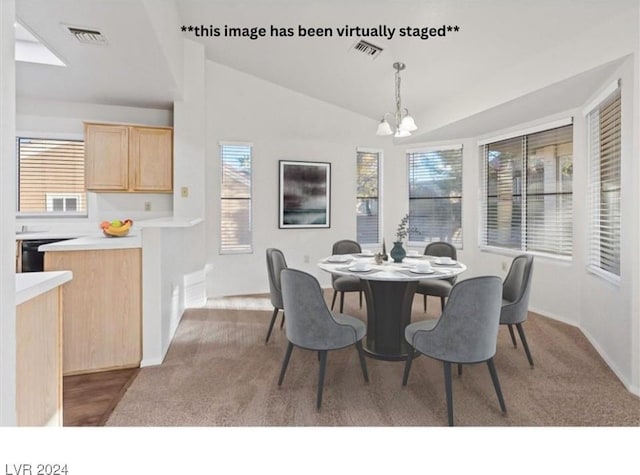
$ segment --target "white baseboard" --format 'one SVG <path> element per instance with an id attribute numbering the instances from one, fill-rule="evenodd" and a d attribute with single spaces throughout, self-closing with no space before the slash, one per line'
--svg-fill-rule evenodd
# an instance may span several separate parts
<path id="1" fill-rule="evenodd" d="M 579 324 L 567 320 L 560 316 L 531 307 L 530 306 L 529 311 L 554 320 L 558 321 L 577 328 L 583 334 L 598 353 L 603 359 L 609 368 L 611 369 L 628 391 L 637 396 L 640 396 L 640 388 L 631 384 L 622 374 L 615 365 L 612 359 L 597 342 L 595 338 Z"/>

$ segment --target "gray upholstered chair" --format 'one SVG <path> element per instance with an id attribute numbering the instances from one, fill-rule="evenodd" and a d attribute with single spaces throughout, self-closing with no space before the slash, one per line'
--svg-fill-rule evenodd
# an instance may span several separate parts
<path id="1" fill-rule="evenodd" d="M 268 342 L 279 311 L 284 309 L 281 286 L 280 274 L 282 270 L 287 268 L 287 264 L 284 255 L 280 250 L 273 248 L 266 249 L 266 256 L 269 284 L 271 302 L 274 308 L 272 316 L 265 341 L 266 345 Z M 284 311 L 280 328 L 283 326 L 285 318 Z"/>
<path id="2" fill-rule="evenodd" d="M 528 314 L 528 305 L 531 286 L 533 263 L 533 256 L 524 254 L 515 257 L 503 284 L 501 317 L 500 318 L 500 324 L 509 326 L 508 327 L 514 347 L 518 347 L 513 329 L 514 324 L 517 329 L 530 365 L 533 369 L 534 364 L 525 335 L 522 324 L 526 321 Z"/>
<path id="3" fill-rule="evenodd" d="M 317 409 L 321 407 L 324 377 L 328 351 L 344 348 L 351 345 L 356 345 L 365 382 L 368 382 L 368 374 L 362 344 L 362 340 L 366 333 L 366 325 L 359 319 L 346 315 L 331 312 L 327 307 L 320 284 L 315 277 L 302 271 L 291 269 L 284 269 L 281 275 L 284 310 L 287 316 L 285 325 L 288 343 L 277 386 L 281 386 L 294 346 L 318 352 L 318 357 L 320 362 L 317 395 Z"/>
<path id="4" fill-rule="evenodd" d="M 421 321 L 408 325 L 405 330 L 405 339 L 419 353 L 443 362 L 449 426 L 453 425 L 453 411 L 451 369 L 451 363 L 464 364 L 487 363 L 502 412 L 507 412 L 493 360 L 496 348 L 500 316 L 502 290 L 500 278 L 495 276 L 483 276 L 469 279 L 459 282 L 452 289 L 448 300 L 440 319 Z M 410 351 L 406 362 L 403 381 L 406 386 L 415 351 Z"/>
<path id="5" fill-rule="evenodd" d="M 448 279 L 426 279 L 419 281 L 416 293 L 423 295 L 424 309 L 425 313 L 427 310 L 427 295 L 440 297 L 442 310 L 444 309 L 446 296 L 447 298 L 451 290 L 456 281 L 456 276 Z M 440 257 L 449 257 L 457 261 L 457 252 L 455 246 L 446 242 L 434 242 L 427 245 L 424 252 L 425 255 Z"/>
<path id="6" fill-rule="evenodd" d="M 359 303 L 362 308 L 362 293 L 363 289 L 362 284 L 359 278 L 350 276 L 338 276 L 332 275 L 332 285 L 334 290 L 331 307 L 331 311 L 334 309 L 337 293 L 340 292 L 340 313 L 344 312 L 344 292 L 359 292 Z M 362 252 L 360 244 L 358 242 L 351 240 L 341 240 L 334 243 L 332 250 L 332 255 L 353 254 L 357 254 Z"/>

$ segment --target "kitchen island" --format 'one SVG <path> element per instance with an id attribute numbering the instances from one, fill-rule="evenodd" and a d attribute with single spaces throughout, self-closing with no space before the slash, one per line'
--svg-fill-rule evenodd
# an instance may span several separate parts
<path id="1" fill-rule="evenodd" d="M 205 249 L 204 222 L 201 218 L 165 217 L 136 222 L 127 237 L 108 238 L 95 232 L 76 239 L 40 246 L 39 250 L 45 252 L 45 268 L 74 270 L 74 285 L 66 293 L 64 341 L 65 339 L 65 374 L 75 374 L 119 368 L 155 365 L 162 363 L 185 308 L 203 306 L 206 300 L 206 272 L 203 254 L 192 253 L 190 249 Z M 102 352 L 102 359 L 98 359 L 98 352 Z"/>
<path id="2" fill-rule="evenodd" d="M 63 270 L 73 270 L 74 280 L 62 290 L 65 306 L 63 316 L 63 374 L 68 375 L 135 367 L 140 365 L 142 350 L 141 340 L 142 314 L 142 292 L 141 288 L 142 262 L 141 240 L 139 235 L 114 238 L 96 234 L 71 240 L 44 245 L 38 249 L 45 252 L 44 266 L 46 271 Z"/>

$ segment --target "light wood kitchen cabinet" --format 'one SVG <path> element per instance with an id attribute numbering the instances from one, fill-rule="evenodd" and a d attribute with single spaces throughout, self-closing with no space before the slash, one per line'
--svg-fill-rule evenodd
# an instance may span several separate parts
<path id="1" fill-rule="evenodd" d="M 45 252 L 45 270 L 72 270 L 74 279 L 63 288 L 64 309 L 63 314 L 63 371 L 66 375 L 135 367 L 140 365 L 142 350 L 141 337 L 142 318 L 141 289 L 141 249 L 111 249 L 107 250 L 55 251 Z"/>
<path id="2" fill-rule="evenodd" d="M 62 426 L 63 401 L 62 396 L 62 328 L 60 286 L 16 306 L 16 413 L 18 426 Z"/>
<path id="3" fill-rule="evenodd" d="M 85 152 L 86 184 L 87 190 L 93 191 L 132 192 L 171 192 L 173 187 L 172 128 L 85 123 Z"/>

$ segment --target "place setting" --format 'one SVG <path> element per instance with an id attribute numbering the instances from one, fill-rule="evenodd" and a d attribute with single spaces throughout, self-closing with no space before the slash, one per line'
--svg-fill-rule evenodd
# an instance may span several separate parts
<path id="1" fill-rule="evenodd" d="M 346 271 L 361 274 L 369 274 L 373 273 L 380 272 L 380 269 L 373 268 L 368 262 L 364 261 L 356 261 L 351 265 L 344 267 L 338 268 L 335 270 L 346 272 Z"/>
<path id="2" fill-rule="evenodd" d="M 345 264 L 350 262 L 354 260 L 349 254 L 342 254 L 338 255 L 333 255 L 328 257 L 324 259 L 324 262 L 334 264 Z"/>

